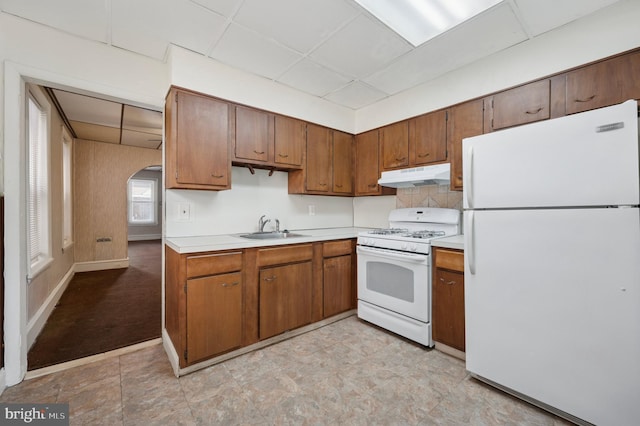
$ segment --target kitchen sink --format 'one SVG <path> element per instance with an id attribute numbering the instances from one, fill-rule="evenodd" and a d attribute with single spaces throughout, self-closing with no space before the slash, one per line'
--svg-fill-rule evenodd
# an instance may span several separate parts
<path id="1" fill-rule="evenodd" d="M 252 239 L 257 239 L 261 240 L 266 239 L 278 239 L 300 237 L 305 237 L 306 235 L 299 234 L 286 231 L 274 231 L 270 232 L 257 232 L 246 234 L 240 234 L 239 236 L 243 238 Z"/>

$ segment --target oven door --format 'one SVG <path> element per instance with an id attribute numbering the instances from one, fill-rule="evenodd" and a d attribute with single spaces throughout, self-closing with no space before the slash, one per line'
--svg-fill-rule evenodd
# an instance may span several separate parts
<path id="1" fill-rule="evenodd" d="M 358 294 L 359 299 L 382 308 L 401 314 L 426 323 L 430 323 L 430 302 L 431 284 L 429 255 L 404 252 L 364 246 L 357 246 Z"/>

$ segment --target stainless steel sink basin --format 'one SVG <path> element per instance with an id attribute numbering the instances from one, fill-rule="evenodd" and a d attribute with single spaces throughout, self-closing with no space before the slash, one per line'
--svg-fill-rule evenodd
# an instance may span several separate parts
<path id="1" fill-rule="evenodd" d="M 286 231 L 277 232 L 273 231 L 274 232 L 257 232 L 246 234 L 240 234 L 239 236 L 243 238 L 252 239 L 257 239 L 261 240 L 266 239 L 278 239 L 300 237 L 304 237 L 305 235 L 290 232 Z"/>

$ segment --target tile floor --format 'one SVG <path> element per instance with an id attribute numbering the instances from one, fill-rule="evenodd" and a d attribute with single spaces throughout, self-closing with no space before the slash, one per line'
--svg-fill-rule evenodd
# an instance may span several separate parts
<path id="1" fill-rule="evenodd" d="M 427 350 L 363 322 L 353 316 L 314 331 L 176 379 L 161 345 L 30 380 L 5 390 L 0 397 L 0 402 L 69 402 L 71 424 L 138 425 L 290 424 L 393 425 L 569 425 L 565 421 L 478 382 L 467 375 L 463 362 L 435 350 Z"/>

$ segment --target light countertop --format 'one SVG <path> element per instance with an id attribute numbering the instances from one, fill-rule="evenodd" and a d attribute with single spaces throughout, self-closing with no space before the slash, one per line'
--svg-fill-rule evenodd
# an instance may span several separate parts
<path id="1" fill-rule="evenodd" d="M 449 248 L 453 249 L 464 250 L 464 235 L 462 234 L 432 240 L 431 245 L 435 247 Z"/>
<path id="2" fill-rule="evenodd" d="M 240 234 L 218 235 L 183 237 L 166 237 L 165 244 L 178 253 L 190 253 L 212 251 L 257 247 L 304 243 L 351 238 L 356 238 L 359 232 L 366 230 L 370 228 L 348 227 L 335 228 L 290 230 L 293 233 L 301 234 L 304 236 L 279 239 L 256 240 L 239 237 Z"/>

